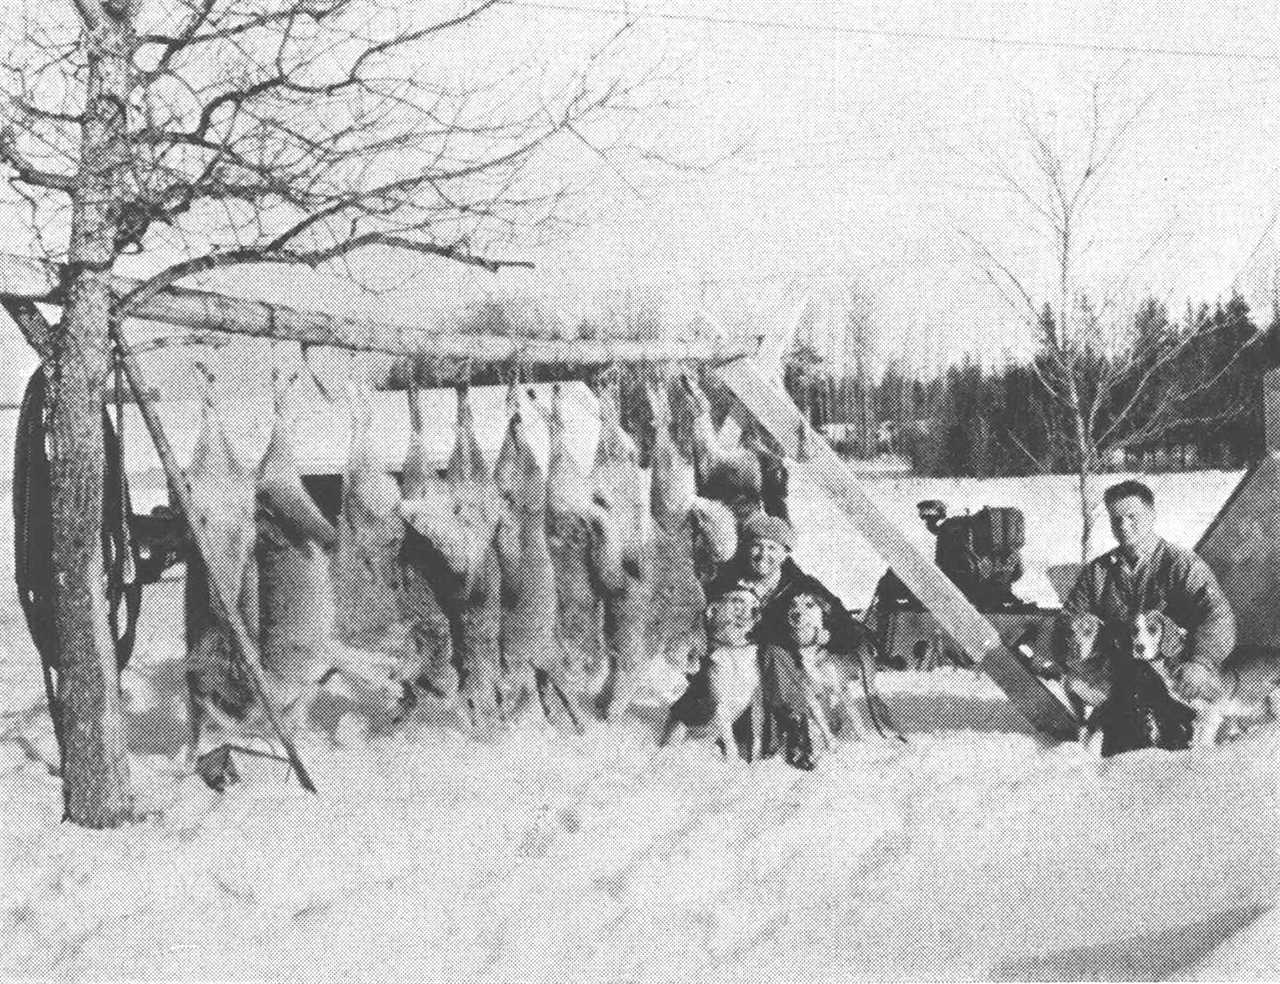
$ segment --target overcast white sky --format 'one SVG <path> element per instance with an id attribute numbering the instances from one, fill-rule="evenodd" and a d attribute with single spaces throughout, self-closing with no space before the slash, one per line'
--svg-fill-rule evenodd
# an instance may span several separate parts
<path id="1" fill-rule="evenodd" d="M 514 57 L 566 63 L 618 28 L 624 10 L 638 20 L 616 64 L 637 72 L 661 60 L 669 69 L 654 94 L 676 102 L 636 124 L 631 137 L 668 153 L 706 162 L 740 147 L 738 154 L 706 174 L 655 167 L 624 156 L 608 167 L 583 155 L 565 158 L 595 169 L 596 189 L 577 205 L 585 222 L 562 237 L 518 250 L 537 261 L 537 270 L 491 276 L 438 263 L 416 264 L 412 285 L 398 295 L 346 300 L 410 321 L 423 305 L 490 293 L 532 293 L 571 316 L 623 297 L 659 298 L 677 320 L 702 302 L 731 321 L 767 320 L 802 293 L 838 298 L 852 284 L 868 295 L 883 357 L 910 352 L 920 361 L 973 348 L 1026 350 L 1031 335 L 983 280 L 958 228 L 984 240 L 1039 295 L 1054 276 L 1049 242 L 1025 205 L 975 160 L 985 147 L 1028 176 L 1017 120 L 1024 111 L 1041 123 L 1068 157 L 1079 150 L 1093 83 L 1111 78 L 1116 118 L 1149 99 L 1090 212 L 1084 282 L 1108 290 L 1126 276 L 1130 297 L 1151 290 L 1179 311 L 1187 299 L 1212 301 L 1238 287 L 1268 317 L 1276 264 L 1280 166 L 1280 18 L 1272 2 L 983 2 L 960 0 L 914 5 L 886 2 L 663 0 L 645 4 L 616 0 L 530 0 L 493 12 L 455 56 L 493 61 Z M 327 295 L 308 282 L 308 298 Z"/>
<path id="2" fill-rule="evenodd" d="M 1235 283 L 1254 301 L 1269 300 L 1275 259 L 1280 93 L 1279 19 L 1272 4 L 933 2 L 913 11 L 898 3 L 696 3 L 671 0 L 645 8 L 656 16 L 640 23 L 651 44 L 685 66 L 677 92 L 687 104 L 682 116 L 664 116 L 683 146 L 713 154 L 742 141 L 743 154 L 707 176 L 653 174 L 642 199 L 619 188 L 602 203 L 598 221 L 564 251 L 543 256 L 539 274 L 566 284 L 635 284 L 686 301 L 703 292 L 718 306 L 766 298 L 789 280 L 820 294 L 853 279 L 869 289 L 885 345 L 990 346 L 993 332 L 1019 326 L 983 282 L 957 228 L 981 237 L 1031 285 L 1047 288 L 1054 270 L 1048 242 L 1025 206 L 987 169 L 970 162 L 987 146 L 1021 175 L 1029 174 L 1017 121 L 1024 110 L 1038 120 L 1068 158 L 1081 149 L 1092 84 L 1111 78 L 1117 120 L 1150 97 L 1090 214 L 1085 279 L 1103 283 L 1128 274 L 1132 292 L 1151 290 L 1174 304 L 1226 295 Z M 541 18 L 548 32 L 591 33 L 609 23 L 603 14 L 565 10 L 609 6 L 569 0 Z"/>
<path id="3" fill-rule="evenodd" d="M 977 275 L 971 252 L 954 230 L 965 229 L 982 239 L 1030 285 L 1047 288 L 1054 270 L 1047 240 L 1025 206 L 986 169 L 966 161 L 988 146 L 1020 175 L 1029 174 L 1016 121 L 1025 110 L 1051 132 L 1068 158 L 1080 150 L 1092 83 L 1112 78 L 1117 119 L 1150 98 L 1082 230 L 1093 243 L 1081 272 L 1099 284 L 1127 274 L 1133 292 L 1151 290 L 1175 304 L 1227 294 L 1235 283 L 1255 301 L 1269 298 L 1275 261 L 1280 81 L 1277 14 L 1272 4 L 934 2 L 913 12 L 896 3 L 668 3 L 646 8 L 666 17 L 643 24 L 656 44 L 686 65 L 679 91 L 689 105 L 678 129 L 686 146 L 710 151 L 744 141 L 743 155 L 706 176 L 656 177 L 644 200 L 620 191 L 602 207 L 599 220 L 565 255 L 544 258 L 541 272 L 574 281 L 577 269 L 593 271 L 587 281 L 649 284 L 660 293 L 688 297 L 705 277 L 717 304 L 768 293 L 789 278 L 818 292 L 857 279 L 869 289 L 885 344 L 939 344 L 945 349 L 990 344 L 994 332 L 1019 326 Z M 567 32 L 599 30 L 603 15 L 561 11 L 554 20 Z"/>

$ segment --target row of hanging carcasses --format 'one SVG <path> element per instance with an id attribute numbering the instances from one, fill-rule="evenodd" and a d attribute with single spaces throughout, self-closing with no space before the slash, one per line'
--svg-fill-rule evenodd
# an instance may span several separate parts
<path id="1" fill-rule="evenodd" d="M 219 415 L 211 375 L 205 390 L 201 428 L 188 472 L 196 516 L 215 545 L 209 571 L 238 604 L 280 701 L 292 705 L 297 726 L 320 683 L 336 669 L 400 687 L 410 702 L 423 692 L 466 709 L 466 720 L 480 728 L 510 716 L 536 695 L 548 717 L 559 707 L 576 727 L 584 698 L 604 718 L 628 707 L 657 664 L 681 670 L 701 651 L 705 583 L 736 550 L 738 523 L 767 499 L 772 476 L 765 455 L 724 440 L 715 430 L 707 398 L 690 376 L 678 374 L 646 386 L 655 429 L 650 469 L 641 469 L 635 440 L 622 426 L 615 392 L 598 393 L 599 433 L 593 466 L 585 473 L 566 440 L 566 413 L 558 386 L 542 401 L 513 384 L 508 393 L 504 439 L 492 464 L 481 453 L 467 388 L 459 388 L 452 452 L 443 471 L 428 459 L 418 392 L 408 392 L 411 434 L 398 483 L 375 450 L 369 389 L 349 386 L 351 433 L 337 522 L 330 523 L 307 492 L 298 464 L 291 382 L 277 382 L 273 430 L 256 475 L 237 460 Z M 196 707 L 212 706 L 233 717 L 244 717 L 253 699 L 247 676 L 235 666 L 226 632 L 210 615 L 208 578 L 193 564 L 187 576 L 188 672 Z M 536 420 L 548 431 L 545 457 L 536 452 L 529 432 Z"/>

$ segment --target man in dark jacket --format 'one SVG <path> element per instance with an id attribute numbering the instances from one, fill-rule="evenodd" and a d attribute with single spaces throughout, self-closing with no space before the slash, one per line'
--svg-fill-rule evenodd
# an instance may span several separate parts
<path id="1" fill-rule="evenodd" d="M 863 647 L 870 646 L 870 634 L 848 611 L 837 597 L 816 579 L 802 570 L 790 557 L 796 537 L 788 520 L 756 511 L 743 522 L 739 535 L 740 549 L 736 558 L 725 564 L 706 592 L 712 598 L 736 586 L 749 587 L 760 600 L 760 613 L 753 639 L 760 647 L 763 697 L 766 710 L 761 744 L 766 755 L 782 749 L 789 764 L 805 769 L 814 767 L 814 747 L 808 719 L 803 713 L 777 714 L 779 708 L 793 707 L 803 709 L 803 675 L 793 651 L 792 629 L 787 616 L 793 600 L 800 595 L 811 595 L 822 608 L 826 651 L 856 661 Z M 749 729 L 743 731 L 739 721 L 738 738 L 744 741 L 749 738 Z"/>
<path id="2" fill-rule="evenodd" d="M 707 589 L 707 597 L 716 597 L 738 584 L 748 585 L 760 599 L 761 611 L 755 635 L 756 642 L 788 644 L 787 610 L 793 598 L 800 593 L 811 594 L 822 601 L 827 610 L 826 628 L 829 634 L 826 648 L 833 653 L 854 654 L 867 642 L 866 629 L 851 615 L 838 598 L 816 579 L 803 571 L 791 558 L 795 537 L 790 523 L 783 518 L 756 512 L 745 520 L 740 531 L 740 548 L 737 557 L 725 564 Z"/>
<path id="3" fill-rule="evenodd" d="M 1234 649 L 1236 628 L 1234 615 L 1211 569 L 1196 553 L 1163 540 L 1155 531 L 1155 497 L 1150 488 L 1141 482 L 1128 480 L 1108 488 L 1103 495 L 1118 546 L 1085 565 L 1063 608 L 1068 614 L 1091 613 L 1099 617 L 1112 634 L 1141 611 L 1160 610 L 1187 633 L 1186 647 L 1175 672 L 1179 693 L 1189 699 L 1213 699 L 1219 677 L 1216 671 Z M 1127 639 L 1104 637 L 1103 644 L 1123 645 Z"/>

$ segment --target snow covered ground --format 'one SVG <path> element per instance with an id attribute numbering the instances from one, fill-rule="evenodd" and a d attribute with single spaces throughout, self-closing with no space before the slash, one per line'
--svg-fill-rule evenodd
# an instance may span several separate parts
<path id="1" fill-rule="evenodd" d="M 1172 754 L 1153 750 L 1101 763 L 1076 745 L 1046 747 L 1024 727 L 995 686 L 971 672 L 883 673 L 881 687 L 910 741 L 847 745 L 805 774 L 779 764 L 726 764 L 704 743 L 654 751 L 658 707 L 576 739 L 530 718 L 492 742 L 471 742 L 447 719 L 424 716 L 393 730 L 378 695 L 335 692 L 318 712 L 321 734 L 303 747 L 321 795 L 304 794 L 275 762 L 241 760 L 244 782 L 217 796 L 173 757 L 181 741 L 179 585 L 170 583 L 149 594 L 135 667 L 126 673 L 134 779 L 147 819 L 126 829 L 95 834 L 58 823 L 59 787 L 40 760 L 53 752 L 45 714 L 22 715 L 40 699 L 39 671 L 11 590 L 11 532 L 4 533 L 0 605 L 0 978 L 81 979 L 621 980 L 1080 979 L 1280 979 L 1280 926 L 1276 916 L 1279 729 L 1261 729 L 1221 748 Z M 868 483 L 885 510 L 926 548 L 914 502 L 944 497 L 956 513 L 988 503 L 1022 505 L 1028 512 L 1028 593 L 1053 597 L 1045 571 L 1077 552 L 1069 479 L 933 483 L 893 477 Z M 844 527 L 802 485 L 795 489 L 802 564 L 828 578 L 850 604 L 863 604 L 882 568 L 863 544 L 827 533 Z M 1239 476 L 1207 473 L 1158 479 L 1167 535 L 1192 544 Z"/>

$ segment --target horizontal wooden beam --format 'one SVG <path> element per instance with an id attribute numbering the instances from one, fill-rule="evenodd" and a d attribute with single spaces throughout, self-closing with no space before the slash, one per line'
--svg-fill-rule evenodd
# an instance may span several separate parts
<path id="1" fill-rule="evenodd" d="M 585 368 L 670 361 L 688 361 L 717 364 L 754 353 L 760 346 L 760 338 L 720 338 L 662 339 L 519 337 L 457 333 L 446 328 L 411 326 L 293 307 L 289 305 L 234 297 L 215 292 L 173 287 L 153 297 L 128 316 L 202 332 L 216 332 L 395 355 L 419 355 L 464 367 L 469 372 L 512 364 L 529 367 L 555 366 Z M 28 257 L 0 253 L 0 298 L 60 305 L 62 298 L 62 271 L 53 264 Z M 116 276 L 113 289 L 121 296 L 136 288 L 141 281 Z M 442 378 L 457 370 L 444 366 Z"/>
<path id="2" fill-rule="evenodd" d="M 862 535 L 928 609 L 957 644 L 1004 690 L 1020 713 L 1038 729 L 1059 740 L 1076 740 L 1079 727 L 1064 705 L 1018 661 L 992 625 L 938 567 L 918 552 L 904 534 L 882 514 L 847 467 L 821 436 L 808 440 L 808 461 L 795 463 L 796 474 L 823 489 L 849 518 L 855 530 Z M 720 366 L 715 373 L 792 456 L 805 422 L 791 398 L 770 383 L 753 358 Z M 827 549 L 840 549 L 832 543 Z"/>

